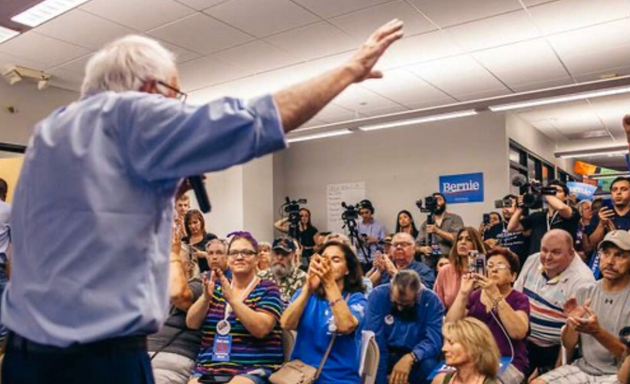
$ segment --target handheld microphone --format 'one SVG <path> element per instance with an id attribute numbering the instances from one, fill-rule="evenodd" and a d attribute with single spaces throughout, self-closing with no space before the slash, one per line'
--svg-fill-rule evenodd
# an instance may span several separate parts
<path id="1" fill-rule="evenodd" d="M 209 213 L 211 210 L 211 205 L 204 185 L 202 176 L 190 176 L 188 179 L 191 186 L 194 191 L 196 199 L 198 203 L 200 210 L 204 213 Z"/>

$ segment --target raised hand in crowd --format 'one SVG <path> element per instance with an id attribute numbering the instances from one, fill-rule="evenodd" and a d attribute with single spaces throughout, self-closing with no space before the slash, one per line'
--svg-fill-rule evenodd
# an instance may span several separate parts
<path id="1" fill-rule="evenodd" d="M 212 300 L 214 290 L 216 281 L 216 277 L 217 275 L 214 270 L 207 272 L 202 274 L 204 279 L 202 280 L 203 286 L 203 296 L 206 301 L 209 302 Z"/>
<path id="2" fill-rule="evenodd" d="M 574 316 L 570 316 L 567 320 L 567 325 L 577 332 L 593 335 L 599 332 L 601 328 L 598 320 L 597 316 L 591 308 L 590 304 L 585 304 L 583 307 L 583 312 L 581 317 Z M 576 313 L 577 313 L 578 309 L 575 309 Z"/>
<path id="3" fill-rule="evenodd" d="M 481 297 L 481 300 L 488 309 L 495 307 L 496 303 L 502 299 L 501 293 L 495 281 L 490 279 L 485 276 L 479 274 L 475 274 L 475 278 L 477 285 L 481 288 L 483 293 Z"/>
<path id="4" fill-rule="evenodd" d="M 308 293 L 312 293 L 316 291 L 319 287 L 321 283 L 320 277 L 319 276 L 321 267 L 322 257 L 318 254 L 316 254 L 311 257 L 311 260 L 307 274 L 307 280 L 305 285 L 305 289 Z"/>
<path id="5" fill-rule="evenodd" d="M 565 302 L 563 306 L 563 311 L 567 317 L 571 317 L 582 318 L 586 313 L 585 306 L 578 305 L 576 298 L 571 298 Z M 590 305 L 590 299 L 585 301 L 585 305 Z"/>
<path id="6" fill-rule="evenodd" d="M 598 214 L 600 221 L 601 225 L 605 227 L 607 231 L 612 231 L 616 229 L 616 228 L 612 220 L 614 218 L 615 214 L 614 210 L 606 207 L 602 207 L 599 211 Z"/>
<path id="7" fill-rule="evenodd" d="M 232 304 L 233 301 L 239 298 L 235 294 L 230 282 L 221 270 L 217 269 L 215 273 L 216 273 L 221 284 L 222 292 L 224 298 L 228 303 Z"/>

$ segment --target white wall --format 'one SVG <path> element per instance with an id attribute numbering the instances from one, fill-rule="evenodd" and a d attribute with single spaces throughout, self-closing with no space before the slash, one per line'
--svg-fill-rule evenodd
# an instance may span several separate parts
<path id="1" fill-rule="evenodd" d="M 33 132 L 34 127 L 36 123 L 48 115 L 58 107 L 69 104 L 79 98 L 79 94 L 75 92 L 53 87 L 40 91 L 36 89 L 36 83 L 24 80 L 12 86 L 8 85 L 3 79 L 0 79 L 0 142 L 16 144 L 26 145 Z M 13 115 L 5 109 L 9 106 L 13 106 L 18 110 Z"/>
<path id="2" fill-rule="evenodd" d="M 573 165 L 576 160 L 570 159 L 564 159 L 556 158 L 554 153 L 557 149 L 557 143 L 527 122 L 512 114 L 506 114 L 506 126 L 508 138 L 513 140 L 533 153 L 568 172 L 573 174 Z"/>
<path id="3" fill-rule="evenodd" d="M 412 126 L 368 132 L 292 144 L 289 150 L 275 155 L 274 166 L 274 176 L 283 178 L 274 184 L 274 200 L 276 208 L 287 193 L 292 198 L 306 198 L 313 215 L 314 226 L 326 231 L 326 184 L 360 181 L 366 181 L 366 194 L 376 207 L 375 217 L 384 223 L 388 231 L 393 232 L 397 213 L 403 208 L 411 211 L 418 225 L 424 218 L 415 206 L 415 201 L 439 189 L 438 181 L 440 175 L 483 172 L 485 192 L 483 203 L 453 204 L 448 207 L 450 211 L 460 214 L 467 224 L 478 226 L 483 213 L 494 209 L 493 201 L 508 193 L 508 142 L 506 137 L 504 116 L 500 114 L 483 113 L 478 116 Z"/>

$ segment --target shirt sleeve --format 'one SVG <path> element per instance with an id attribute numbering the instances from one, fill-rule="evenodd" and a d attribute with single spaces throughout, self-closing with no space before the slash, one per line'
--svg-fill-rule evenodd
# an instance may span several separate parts
<path id="1" fill-rule="evenodd" d="M 384 319 L 387 314 L 384 311 L 383 304 L 384 300 L 389 300 L 387 289 L 378 288 L 369 295 L 367 308 L 366 325 L 366 329 L 374 332 L 376 341 L 381 352 L 377 370 L 375 384 L 387 384 L 387 371 L 388 365 L 387 340 L 385 329 Z"/>
<path id="2" fill-rule="evenodd" d="M 433 289 L 436 294 L 443 304 L 445 301 L 445 294 L 443 284 L 444 286 L 444 278 L 445 272 L 444 274 L 441 269 L 438 273 Z"/>
<path id="3" fill-rule="evenodd" d="M 522 226 L 524 231 L 528 231 L 532 229 L 533 225 L 533 220 L 532 215 L 527 215 L 529 216 L 525 216 L 521 217 L 520 222 L 521 226 Z"/>
<path id="4" fill-rule="evenodd" d="M 180 178 L 224 169 L 284 148 L 286 144 L 278 110 L 273 99 L 270 95 L 254 99 L 250 102 L 232 98 L 223 98 L 201 106 L 185 105 L 176 100 L 157 95 L 128 92 L 119 97 L 116 105 L 118 137 L 123 148 L 123 156 L 132 170 L 140 177 L 150 182 Z"/>
<path id="5" fill-rule="evenodd" d="M 201 281 L 200 281 L 196 279 L 189 282 L 189 287 L 192 293 L 192 295 L 193 303 L 197 301 L 202 294 L 203 292 L 203 287 Z"/>
<path id="6" fill-rule="evenodd" d="M 261 312 L 266 313 L 270 315 L 279 323 L 281 317 L 284 306 L 281 297 L 280 292 L 278 288 L 275 283 L 269 281 L 263 280 L 262 284 L 266 283 L 265 285 L 259 288 L 265 290 L 264 294 L 258 302 L 256 309 L 256 312 Z"/>
<path id="7" fill-rule="evenodd" d="M 427 316 L 424 329 L 424 335 L 420 338 L 423 340 L 413 348 L 413 352 L 419 361 L 429 358 L 438 358 L 442 345 L 442 327 L 444 312 L 444 307 L 439 298 L 429 291 L 423 291 L 422 296 L 422 300 L 421 304 L 423 313 Z"/>
<path id="8" fill-rule="evenodd" d="M 358 292 L 351 294 L 347 304 L 350 310 L 354 317 L 358 320 L 359 324 L 355 331 L 362 331 L 365 325 L 366 317 L 366 313 L 367 299 L 363 293 Z"/>
<path id="9" fill-rule="evenodd" d="M 432 269 L 418 262 L 419 266 L 416 271 L 419 275 L 423 284 L 426 288 L 431 289 L 435 284 L 435 275 Z"/>
<path id="10" fill-rule="evenodd" d="M 450 226 L 449 227 L 446 231 L 453 234 L 457 234 L 458 231 L 464 227 L 463 220 L 459 215 L 453 214 L 451 216 L 452 221 Z"/>

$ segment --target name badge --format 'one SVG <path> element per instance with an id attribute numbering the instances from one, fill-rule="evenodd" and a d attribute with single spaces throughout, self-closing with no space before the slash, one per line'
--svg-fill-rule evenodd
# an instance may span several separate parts
<path id="1" fill-rule="evenodd" d="M 217 362 L 227 362 L 230 360 L 230 356 L 232 343 L 232 335 L 216 335 L 214 341 L 213 350 L 212 361 Z"/>

